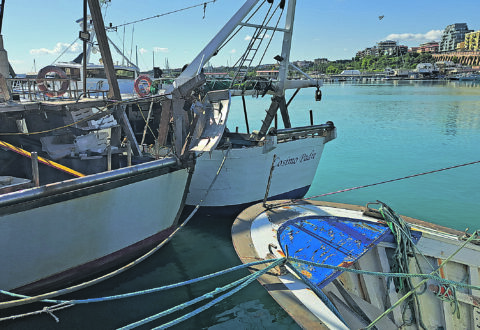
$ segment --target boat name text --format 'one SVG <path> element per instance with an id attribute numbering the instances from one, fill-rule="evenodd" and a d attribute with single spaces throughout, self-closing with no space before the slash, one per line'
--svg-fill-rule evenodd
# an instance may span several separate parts
<path id="1" fill-rule="evenodd" d="M 316 157 L 316 153 L 312 151 L 310 154 L 303 153 L 301 156 L 295 157 L 290 157 L 282 160 L 278 159 L 275 165 L 275 167 L 287 166 L 288 165 L 293 165 L 307 161 L 312 160 Z"/>

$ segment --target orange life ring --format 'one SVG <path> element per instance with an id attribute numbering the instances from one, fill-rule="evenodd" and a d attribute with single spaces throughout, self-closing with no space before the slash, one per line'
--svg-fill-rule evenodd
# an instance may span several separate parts
<path id="1" fill-rule="evenodd" d="M 134 86 L 135 93 L 136 92 L 140 97 L 144 97 L 150 94 L 150 88 L 152 84 L 152 80 L 146 75 L 140 75 L 140 77 L 139 75 L 135 81 Z"/>
<path id="2" fill-rule="evenodd" d="M 67 91 L 69 87 L 69 80 L 62 80 L 61 85 L 59 90 L 49 91 L 46 78 L 47 74 L 52 73 L 56 74 L 61 79 L 68 79 L 67 75 L 64 70 L 58 67 L 54 66 L 47 66 L 38 71 L 36 83 L 38 88 L 41 92 L 45 92 L 45 95 L 49 97 L 55 97 L 63 95 Z"/>

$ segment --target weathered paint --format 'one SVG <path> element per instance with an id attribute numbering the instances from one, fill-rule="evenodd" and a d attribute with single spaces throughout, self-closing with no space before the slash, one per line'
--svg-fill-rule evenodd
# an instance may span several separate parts
<path id="1" fill-rule="evenodd" d="M 358 219 L 330 216 L 311 216 L 295 218 L 286 222 L 278 229 L 277 235 L 283 251 L 296 258 L 322 264 L 346 267 L 350 266 L 369 250 L 385 239 L 387 235 L 391 234 L 389 227 L 381 223 L 369 223 Z M 329 283 L 341 273 L 339 271 L 292 262 L 291 264 L 310 281 L 320 289 Z"/>

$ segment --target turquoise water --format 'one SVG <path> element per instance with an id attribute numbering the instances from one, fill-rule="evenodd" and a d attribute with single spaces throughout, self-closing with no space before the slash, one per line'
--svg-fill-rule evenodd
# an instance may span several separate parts
<path id="1" fill-rule="evenodd" d="M 308 109 L 313 109 L 315 123 L 334 122 L 338 130 L 338 138 L 326 145 L 317 174 L 308 195 L 313 196 L 480 160 L 480 84 L 441 82 L 389 82 L 373 84 L 328 84 L 323 87 L 323 101 L 314 103 L 314 90 L 300 92 L 292 103 L 291 116 L 294 125 L 307 125 L 309 121 Z M 82 298 L 104 296 L 145 289 L 186 280 L 240 264 L 231 243 L 230 230 L 233 218 L 211 217 L 194 217 L 172 242 L 148 260 L 132 270 L 99 285 L 76 293 L 68 298 Z M 399 213 L 460 230 L 480 228 L 480 163 L 433 174 L 319 198 L 323 200 L 361 205 L 378 199 L 388 204 Z M 248 271 L 241 271 L 206 284 L 194 285 L 162 293 L 127 300 L 73 307 L 56 313 L 61 323 L 57 323 L 48 315 L 35 316 L 0 325 L 8 329 L 110 329 L 126 325 L 201 295 L 217 287 L 247 275 Z M 295 324 L 258 283 L 254 282 L 246 289 L 194 318 L 175 327 L 177 329 L 296 329 Z M 248 98 L 250 129 L 259 129 L 267 104 L 254 110 L 253 105 L 260 100 Z M 243 113 L 231 114 L 232 130 L 236 124 L 243 130 Z M 148 324 L 145 328 L 152 328 L 181 315 L 186 311 Z M 235 106 L 233 110 L 241 110 L 241 106 Z M 20 309 L 15 312 L 23 312 L 28 309 Z"/>

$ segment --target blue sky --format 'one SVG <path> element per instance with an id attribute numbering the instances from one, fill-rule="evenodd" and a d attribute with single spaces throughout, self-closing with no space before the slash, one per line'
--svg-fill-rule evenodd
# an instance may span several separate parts
<path id="1" fill-rule="evenodd" d="M 316 58 L 325 57 L 331 60 L 352 58 L 357 51 L 374 45 L 379 41 L 391 39 L 408 46 L 415 46 L 426 41 L 439 41 L 443 30 L 448 24 L 467 22 L 469 29 L 480 30 L 480 13 L 477 0 L 455 1 L 435 0 L 404 0 L 400 1 L 354 0 L 297 0 L 297 6 L 291 56 L 291 60 L 312 60 Z M 52 63 L 72 42 L 73 46 L 59 60 L 68 62 L 81 52 L 81 44 L 77 39 L 79 27 L 74 21 L 82 16 L 83 0 L 6 0 L 2 32 L 9 59 L 17 73 L 33 71 L 35 62 L 37 70 Z M 155 65 L 164 68 L 166 59 L 171 67 L 180 67 L 191 61 L 244 2 L 236 0 L 217 0 L 213 3 L 208 3 L 204 14 L 203 6 L 127 26 L 107 35 L 135 61 L 135 49 L 138 49 L 138 63 L 142 70 L 151 69 L 155 57 Z M 130 0 L 113 0 L 106 9 L 105 23 L 117 25 L 203 3 L 201 0 L 145 0 L 134 2 Z M 251 32 L 241 30 L 237 39 L 228 44 L 210 63 L 215 66 L 233 64 L 247 43 Z M 278 33 L 271 47 L 278 49 L 267 54 L 265 63 L 273 63 L 274 52 L 279 53 Z M 121 61 L 115 54 L 114 61 Z M 94 55 L 91 62 L 97 61 Z"/>

